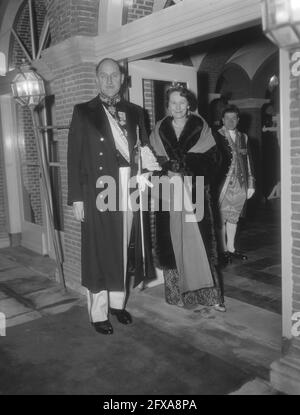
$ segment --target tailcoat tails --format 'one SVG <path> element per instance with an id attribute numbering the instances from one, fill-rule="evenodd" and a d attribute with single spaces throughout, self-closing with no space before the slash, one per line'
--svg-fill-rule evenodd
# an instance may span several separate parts
<path id="1" fill-rule="evenodd" d="M 114 291 L 124 291 L 123 212 L 118 210 L 119 202 L 119 185 L 120 159 L 117 152 L 111 127 L 100 98 L 96 96 L 93 100 L 75 106 L 70 127 L 68 141 L 68 204 L 72 205 L 75 201 L 83 201 L 85 218 L 81 225 L 81 253 L 82 283 L 89 291 L 96 293 L 103 290 Z M 130 160 L 126 167 L 130 168 L 131 175 L 136 174 L 136 166 L 134 154 L 134 149 L 137 139 L 137 126 L 139 127 L 141 143 L 146 144 L 147 140 L 142 109 L 135 105 L 121 100 L 116 107 L 119 114 L 127 123 L 127 136 Z M 104 188 L 107 176 L 111 178 L 115 184 L 115 199 L 116 209 L 101 211 L 95 202 Z M 140 231 L 139 227 L 138 212 L 133 214 L 133 222 L 135 250 L 134 260 L 136 279 L 136 284 L 144 278 L 141 274 Z M 146 242 L 147 277 L 154 278 L 154 270 L 151 264 L 151 250 Z"/>

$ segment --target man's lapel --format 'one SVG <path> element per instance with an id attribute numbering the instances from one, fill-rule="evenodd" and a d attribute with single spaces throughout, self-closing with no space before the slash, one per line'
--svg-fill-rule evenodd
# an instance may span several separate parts
<path id="1" fill-rule="evenodd" d="M 91 100 L 88 105 L 90 109 L 89 116 L 92 124 L 96 127 L 99 132 L 99 137 L 105 137 L 112 149 L 116 150 L 112 131 L 109 121 L 99 97 L 98 96 Z M 131 111 L 129 105 L 127 105 L 126 101 L 120 101 L 117 105 L 117 112 L 125 113 L 126 119 L 127 137 L 129 148 L 129 154 L 132 154 L 133 149 L 136 144 L 137 139 L 136 132 L 137 122 L 137 118 L 135 112 Z"/>
<path id="2" fill-rule="evenodd" d="M 109 121 L 99 97 L 98 96 L 91 100 L 88 105 L 90 109 L 89 116 L 92 124 L 96 127 L 99 132 L 99 138 L 102 137 L 106 138 L 107 142 L 111 149 L 115 150 L 115 145 L 113 136 Z"/>

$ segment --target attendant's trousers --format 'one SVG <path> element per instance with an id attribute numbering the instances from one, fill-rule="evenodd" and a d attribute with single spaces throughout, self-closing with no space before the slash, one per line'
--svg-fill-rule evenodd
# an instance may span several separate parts
<path id="1" fill-rule="evenodd" d="M 124 291 L 110 291 L 104 290 L 97 293 L 93 293 L 87 290 L 87 298 L 88 310 L 91 322 L 98 322 L 108 320 L 108 307 L 118 309 L 122 309 L 124 308 L 126 293 L 126 282 L 127 262 L 128 246 L 129 246 L 133 215 L 130 202 L 128 183 L 130 178 L 130 167 L 123 167 L 119 169 L 119 183 L 121 190 L 121 205 L 123 213 L 123 253 L 124 275 L 123 274 L 124 282 Z"/>

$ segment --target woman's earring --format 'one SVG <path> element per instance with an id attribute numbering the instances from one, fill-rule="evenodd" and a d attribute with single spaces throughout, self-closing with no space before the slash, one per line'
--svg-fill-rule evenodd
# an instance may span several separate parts
<path id="1" fill-rule="evenodd" d="M 188 107 L 187 110 L 187 116 L 189 116 L 191 112 L 190 109 L 190 107 Z"/>

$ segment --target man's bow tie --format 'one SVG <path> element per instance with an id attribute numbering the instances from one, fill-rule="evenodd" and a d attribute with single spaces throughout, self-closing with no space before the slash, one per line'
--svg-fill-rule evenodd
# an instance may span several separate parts
<path id="1" fill-rule="evenodd" d="M 105 104 L 109 107 L 115 106 L 120 100 L 121 99 L 119 94 L 116 95 L 112 97 L 108 97 L 101 93 L 99 95 L 102 102 L 103 103 Z"/>

